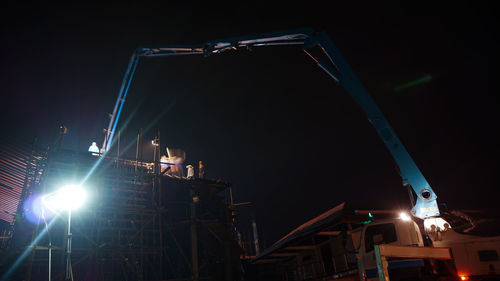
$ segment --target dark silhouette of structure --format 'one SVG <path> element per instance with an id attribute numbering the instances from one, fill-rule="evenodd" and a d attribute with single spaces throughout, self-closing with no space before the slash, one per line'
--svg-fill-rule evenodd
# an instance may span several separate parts
<path id="1" fill-rule="evenodd" d="M 35 195 L 50 192 L 69 182 L 83 182 L 89 193 L 86 205 L 72 214 L 71 228 L 72 234 L 72 270 L 74 279 L 83 280 L 237 280 L 241 279 L 239 259 L 241 250 L 233 234 L 232 215 L 230 204 L 225 202 L 226 193 L 230 185 L 224 181 L 196 178 L 188 180 L 182 177 L 174 177 L 160 172 L 159 163 L 148 163 L 104 156 L 94 156 L 88 152 L 83 153 L 59 149 L 47 153 L 38 148 L 37 153 L 27 152 L 24 158 L 25 179 L 22 191 L 18 198 L 18 207 L 17 220 L 11 220 L 5 230 L 2 252 L 4 257 L 1 262 L 1 275 L 7 280 L 46 280 L 49 273 L 49 247 L 51 251 L 51 270 L 52 280 L 65 280 L 65 247 L 67 222 L 64 215 L 48 218 L 38 217 L 37 223 L 27 222 L 28 208 L 23 204 Z M 7 149 L 2 144 L 2 152 Z M 36 161 L 30 160 L 36 155 Z"/>

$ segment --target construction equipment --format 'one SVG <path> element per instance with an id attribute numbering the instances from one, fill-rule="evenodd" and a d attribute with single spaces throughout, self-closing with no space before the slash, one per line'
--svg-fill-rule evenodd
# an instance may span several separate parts
<path id="1" fill-rule="evenodd" d="M 436 199 L 436 195 L 395 133 L 367 91 L 362 85 L 338 50 L 325 32 L 316 33 L 311 29 L 301 29 L 287 32 L 279 32 L 260 35 L 212 41 L 203 44 L 191 46 L 176 46 L 152 48 L 146 47 L 139 47 L 132 54 L 115 104 L 102 149 L 107 152 L 111 144 L 128 91 L 140 58 L 145 57 L 155 57 L 189 55 L 196 55 L 207 56 L 221 53 L 225 51 L 265 46 L 282 45 L 302 45 L 304 50 L 317 64 L 321 68 L 346 90 L 362 108 L 366 114 L 368 119 L 373 125 L 396 161 L 400 169 L 404 184 L 412 187 L 417 197 L 416 203 L 412 210 L 413 215 L 421 219 L 439 216 L 439 211 Z M 325 56 L 323 60 L 312 55 L 316 48 Z"/>
<path id="2" fill-rule="evenodd" d="M 454 241 L 461 240 L 446 221 L 441 218 L 437 202 L 437 196 L 399 139 L 378 107 L 334 44 L 326 32 L 317 32 L 308 28 L 295 30 L 278 32 L 252 36 L 239 37 L 210 41 L 198 45 L 155 47 L 139 47 L 133 52 L 123 79 L 108 127 L 107 132 L 102 148 L 104 152 L 110 149 L 113 142 L 113 136 L 133 77 L 140 58 L 145 57 L 158 57 L 188 55 L 210 56 L 225 52 L 266 46 L 287 45 L 299 45 L 310 58 L 333 79 L 346 90 L 362 109 L 384 143 L 399 167 L 404 186 L 411 187 L 417 198 L 410 212 L 415 218 L 424 220 L 425 230 L 429 233 L 451 233 L 444 235 L 439 235 L 439 243 L 445 247 L 451 246 L 454 257 L 456 261 L 460 260 L 458 248 L 465 244 L 448 243 L 444 236 L 453 236 Z M 485 275 L 489 272 L 495 272 L 496 268 L 500 267 L 498 263 L 499 237 L 490 244 L 486 244 L 483 255 L 479 254 L 479 260 L 488 262 L 487 270 L 483 270 L 483 264 L 474 265 L 467 273 L 472 272 L 478 275 Z M 373 248 L 367 251 L 363 242 L 360 249 L 365 249 L 361 254 L 360 260 L 364 261 L 360 271 L 362 278 L 366 278 L 366 266 L 376 260 L 373 256 Z M 418 235 L 410 239 L 404 239 L 406 244 L 417 246 L 423 246 L 423 240 Z M 380 238 L 380 234 L 377 241 L 368 241 L 373 244 L 388 243 L 393 243 Z M 410 227 L 416 229 L 419 234 L 426 233 L 413 222 Z M 368 225 L 361 230 L 364 238 L 371 225 Z M 396 241 L 401 241 L 401 234 L 397 231 Z M 457 264 L 457 270 L 461 271 L 461 264 Z M 471 241 L 476 238 L 467 237 Z"/>

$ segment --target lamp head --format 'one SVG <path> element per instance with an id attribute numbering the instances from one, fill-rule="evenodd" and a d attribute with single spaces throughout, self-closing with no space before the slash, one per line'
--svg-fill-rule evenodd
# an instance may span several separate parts
<path id="1" fill-rule="evenodd" d="M 400 219 L 404 221 L 411 221 L 411 217 L 405 212 L 401 212 L 399 216 Z"/>
<path id="2" fill-rule="evenodd" d="M 46 195 L 42 197 L 43 204 L 48 208 L 55 211 L 71 210 L 75 210 L 82 206 L 86 199 L 87 195 L 85 189 L 78 185 L 68 185 L 56 191 Z"/>

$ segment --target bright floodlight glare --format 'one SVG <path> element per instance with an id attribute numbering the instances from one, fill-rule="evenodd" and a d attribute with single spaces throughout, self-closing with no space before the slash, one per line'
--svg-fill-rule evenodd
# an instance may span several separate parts
<path id="1" fill-rule="evenodd" d="M 411 217 L 405 212 L 401 212 L 399 217 L 400 217 L 401 220 L 406 221 L 410 221 L 411 219 Z"/>
<path id="2" fill-rule="evenodd" d="M 68 185 L 58 190 L 43 197 L 44 205 L 51 209 L 56 211 L 69 210 L 75 210 L 82 206 L 85 201 L 87 196 L 86 191 L 82 187 L 75 185 Z"/>

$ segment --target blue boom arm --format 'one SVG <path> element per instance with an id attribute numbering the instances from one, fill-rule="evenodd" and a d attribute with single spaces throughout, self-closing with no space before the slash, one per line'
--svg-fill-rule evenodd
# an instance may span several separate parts
<path id="1" fill-rule="evenodd" d="M 108 128 L 102 149 L 106 152 L 112 143 L 113 136 L 124 102 L 140 57 L 174 56 L 181 55 L 199 55 L 206 56 L 220 53 L 226 51 L 265 46 L 286 45 L 301 45 L 305 51 L 317 64 L 321 68 L 347 91 L 361 107 L 388 149 L 399 167 L 405 184 L 409 184 L 418 196 L 416 202 L 412 209 L 412 215 L 420 218 L 435 217 L 440 215 L 436 200 L 437 196 L 395 133 L 370 95 L 355 75 L 330 38 L 325 32 L 316 33 L 311 29 L 297 29 L 299 30 L 286 31 L 252 36 L 240 37 L 211 41 L 198 45 L 159 47 L 139 47 L 132 54 L 123 80 Z M 311 55 L 310 50 L 318 47 L 326 56 L 326 60 L 320 60 Z"/>

